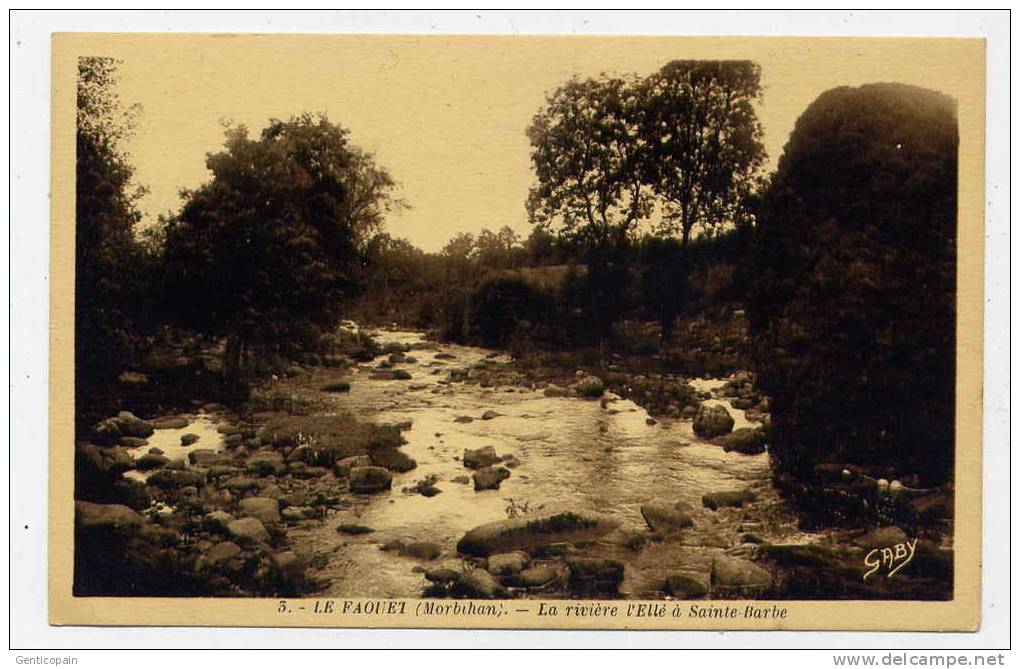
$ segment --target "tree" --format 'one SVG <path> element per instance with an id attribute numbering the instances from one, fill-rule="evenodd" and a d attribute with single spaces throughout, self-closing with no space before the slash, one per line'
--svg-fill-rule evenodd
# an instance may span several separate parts
<path id="1" fill-rule="evenodd" d="M 103 57 L 79 58 L 77 84 L 75 302 L 75 329 L 76 400 L 80 414 L 95 390 L 128 366 L 139 342 L 138 327 L 142 319 L 143 250 L 135 237 L 135 227 L 141 217 L 137 204 L 142 190 L 133 186 L 133 170 L 122 144 L 131 134 L 138 107 L 124 107 L 117 93 L 117 60 Z"/>
<path id="2" fill-rule="evenodd" d="M 651 200 L 641 166 L 646 158 L 644 141 L 636 132 L 636 119 L 640 111 L 640 101 L 633 80 L 603 76 L 597 79 L 571 80 L 548 96 L 545 107 L 537 113 L 527 131 L 532 147 L 531 157 L 538 183 L 530 191 L 527 206 L 531 222 L 548 225 L 556 224 L 565 235 L 583 240 L 593 249 L 623 244 L 637 222 L 649 215 Z"/>
<path id="3" fill-rule="evenodd" d="M 647 146 L 646 159 L 642 163 L 646 179 L 665 203 L 662 223 L 665 234 L 679 233 L 683 248 L 687 246 L 693 229 L 698 226 L 710 229 L 722 223 L 732 223 L 740 215 L 744 200 L 751 192 L 755 177 L 765 158 L 761 127 L 753 105 L 761 98 L 760 67 L 751 61 L 703 61 L 675 60 L 641 83 L 640 132 Z"/>
<path id="4" fill-rule="evenodd" d="M 901 84 L 872 84 L 857 88 L 841 87 L 822 94 L 799 118 L 764 199 L 756 233 L 754 267 L 759 269 L 748 304 L 762 389 L 772 397 L 771 452 L 779 474 L 809 480 L 815 463 L 856 463 L 884 476 L 935 484 L 951 480 L 954 447 L 957 170 L 958 136 L 955 103 L 944 94 Z"/>
<path id="5" fill-rule="evenodd" d="M 641 83 L 640 133 L 647 145 L 646 159 L 642 164 L 644 176 L 663 204 L 659 232 L 664 237 L 680 236 L 680 253 L 652 254 L 653 268 L 652 278 L 659 277 L 656 303 L 664 346 L 671 338 L 675 319 L 689 295 L 687 250 L 693 231 L 699 227 L 708 233 L 722 224 L 738 223 L 745 214 L 745 201 L 753 191 L 757 173 L 766 157 L 762 142 L 762 129 L 754 108 L 761 95 L 760 66 L 750 61 L 701 61 L 677 60 L 669 63 Z"/>
<path id="6" fill-rule="evenodd" d="M 353 288 L 363 245 L 390 186 L 377 187 L 355 206 L 350 199 L 349 175 L 381 174 L 365 164 L 366 156 L 348 146 L 348 131 L 324 117 L 305 114 L 286 121 L 274 120 L 253 140 L 243 126 L 227 129 L 224 150 L 207 157 L 212 179 L 198 189 L 185 193 L 186 200 L 179 215 L 168 223 L 164 256 L 172 277 L 170 299 L 183 323 L 199 331 L 227 338 L 226 370 L 230 378 L 242 380 L 255 364 L 273 354 L 286 355 L 293 349 L 314 344 L 323 328 L 332 327 L 340 318 L 343 303 Z M 363 192 L 363 183 L 353 190 Z"/>
<path id="7" fill-rule="evenodd" d="M 470 233 L 458 233 L 452 237 L 442 249 L 441 254 L 451 260 L 461 264 L 466 264 L 474 255 L 476 247 L 476 241 L 474 235 Z"/>
<path id="8" fill-rule="evenodd" d="M 360 249 L 374 236 L 380 232 L 386 216 L 393 213 L 408 208 L 407 203 L 394 195 L 397 184 L 387 170 L 377 164 L 373 155 L 356 147 L 349 146 L 347 165 L 342 167 L 341 181 L 345 189 L 345 196 L 339 204 L 339 215 L 342 221 L 341 226 L 351 231 L 355 246 Z"/>
<path id="9" fill-rule="evenodd" d="M 515 251 L 520 249 L 519 242 L 519 236 L 508 226 L 504 226 L 494 233 L 486 228 L 479 233 L 475 243 L 476 258 L 479 265 L 485 268 L 499 268 L 504 269 L 508 268 L 513 264 Z"/>

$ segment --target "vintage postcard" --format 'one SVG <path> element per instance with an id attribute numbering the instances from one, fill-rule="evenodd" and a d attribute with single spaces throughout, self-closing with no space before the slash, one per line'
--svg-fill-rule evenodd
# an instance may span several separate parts
<path id="1" fill-rule="evenodd" d="M 138 625 L 781 630 L 975 630 L 980 622 L 982 333 L 985 45 L 981 39 L 296 35 L 66 33 L 53 35 L 49 611 L 52 624 Z"/>

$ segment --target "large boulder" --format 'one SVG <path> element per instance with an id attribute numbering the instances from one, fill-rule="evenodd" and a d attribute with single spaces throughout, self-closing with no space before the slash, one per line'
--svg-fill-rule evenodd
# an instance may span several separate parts
<path id="1" fill-rule="evenodd" d="M 490 466 L 498 463 L 502 460 L 498 455 L 494 447 L 490 445 L 477 449 L 465 449 L 463 456 L 463 466 L 471 468 L 478 468 Z"/>
<path id="2" fill-rule="evenodd" d="M 452 587 L 451 592 L 456 596 L 474 599 L 493 599 L 510 597 L 508 591 L 488 572 L 479 568 L 475 568 L 458 576 Z"/>
<path id="3" fill-rule="evenodd" d="M 246 517 L 228 523 L 226 528 L 229 535 L 242 545 L 247 545 L 268 544 L 270 540 L 269 534 L 262 522 L 255 518 L 251 517 Z"/>
<path id="4" fill-rule="evenodd" d="M 205 478 L 200 472 L 167 468 L 163 468 L 148 476 L 147 484 L 161 488 L 179 488 L 187 486 L 199 486 L 204 483 Z"/>
<path id="5" fill-rule="evenodd" d="M 228 464 L 233 460 L 229 454 L 215 451 L 211 449 L 198 449 L 188 453 L 188 459 L 191 464 L 206 467 L 217 465 Z"/>
<path id="6" fill-rule="evenodd" d="M 213 565 L 226 561 L 239 555 L 242 549 L 236 543 L 229 541 L 224 541 L 213 545 L 203 554 L 203 559 L 206 564 Z"/>
<path id="7" fill-rule="evenodd" d="M 75 501 L 75 520 L 77 528 L 82 531 L 97 531 L 127 534 L 138 532 L 144 524 L 144 518 L 138 513 L 129 507 L 119 504 L 100 504 L 84 501 Z"/>
<path id="8" fill-rule="evenodd" d="M 221 510 L 217 510 L 211 512 L 204 517 L 203 523 L 207 529 L 219 532 L 226 532 L 229 524 L 236 519 L 230 514 Z"/>
<path id="9" fill-rule="evenodd" d="M 425 561 L 432 561 L 439 557 L 442 553 L 442 547 L 438 544 L 434 542 L 415 542 L 404 546 L 399 550 L 402 555 Z"/>
<path id="10" fill-rule="evenodd" d="M 771 583 L 771 573 L 752 562 L 739 558 L 723 555 L 718 555 L 713 559 L 711 576 L 713 586 L 730 589 L 767 588 Z"/>
<path id="11" fill-rule="evenodd" d="M 141 471 L 147 471 L 160 468 L 170 463 L 170 459 L 164 456 L 151 453 L 147 453 L 136 461 L 135 468 Z"/>
<path id="12" fill-rule="evenodd" d="M 162 417 L 151 422 L 154 429 L 181 429 L 185 428 L 190 424 L 187 418 L 176 416 L 171 417 Z"/>
<path id="13" fill-rule="evenodd" d="M 97 438 L 107 443 L 112 443 L 123 437 L 147 438 L 153 434 L 154 430 L 153 424 L 140 418 L 128 411 L 121 411 L 117 416 L 108 418 L 101 421 L 94 427 L 94 432 Z"/>
<path id="14" fill-rule="evenodd" d="M 693 422 L 693 429 L 695 434 L 703 438 L 712 438 L 726 434 L 733 430 L 735 422 L 727 409 L 721 405 L 712 405 L 702 404 L 698 409 Z"/>
<path id="15" fill-rule="evenodd" d="M 708 587 L 698 579 L 685 574 L 675 573 L 666 577 L 663 588 L 664 592 L 678 599 L 694 599 L 704 597 L 708 592 Z"/>
<path id="16" fill-rule="evenodd" d="M 726 452 L 733 451 L 744 454 L 753 455 L 759 454 L 765 451 L 766 440 L 764 431 L 759 429 L 751 428 L 741 428 L 726 435 L 718 438 L 717 442 Z"/>
<path id="17" fill-rule="evenodd" d="M 517 550 L 528 551 L 554 544 L 568 542 L 590 541 L 610 533 L 618 527 L 619 523 L 612 519 L 589 513 L 568 511 L 531 518 L 518 518 L 493 522 L 478 526 L 469 531 L 458 543 L 457 551 L 468 555 L 481 556 Z"/>
<path id="18" fill-rule="evenodd" d="M 284 551 L 270 555 L 269 560 L 270 572 L 275 584 L 285 592 L 295 592 L 304 582 L 304 565 L 298 556 L 293 551 Z"/>
<path id="19" fill-rule="evenodd" d="M 494 554 L 489 556 L 487 560 L 487 570 L 493 575 L 498 577 L 514 575 L 520 572 L 526 568 L 530 562 L 528 554 L 522 551 L 511 551 L 513 552 Z"/>
<path id="20" fill-rule="evenodd" d="M 341 459 L 336 462 L 334 469 L 337 475 L 345 478 L 349 476 L 352 468 L 357 467 L 361 467 L 372 466 L 373 463 L 371 457 L 367 455 L 358 455 Z"/>
<path id="21" fill-rule="evenodd" d="M 406 472 L 417 468 L 417 462 L 405 453 L 395 448 L 381 448 L 373 450 L 370 457 L 373 465 L 397 472 Z"/>
<path id="22" fill-rule="evenodd" d="M 351 492 L 358 493 L 376 493 L 391 489 L 392 483 L 392 475 L 387 469 L 376 466 L 362 466 L 351 468 L 349 476 L 349 484 Z"/>
<path id="23" fill-rule="evenodd" d="M 578 558 L 568 562 L 569 572 L 568 584 L 572 593 L 585 596 L 608 595 L 615 595 L 624 577 L 624 565 L 618 561 L 606 559 L 586 558 Z"/>
<path id="24" fill-rule="evenodd" d="M 540 588 L 546 586 L 559 577 L 559 573 L 554 569 L 547 565 L 538 565 L 522 570 L 517 574 L 510 578 L 512 585 L 529 588 Z"/>
<path id="25" fill-rule="evenodd" d="M 281 519 L 278 500 L 266 497 L 250 497 L 241 500 L 238 504 L 238 510 L 241 515 L 256 518 L 264 524 L 273 524 L 278 523 Z"/>
<path id="26" fill-rule="evenodd" d="M 484 467 L 474 472 L 472 476 L 475 491 L 490 490 L 498 490 L 503 480 L 510 477 L 510 471 L 504 467 Z"/>
<path id="27" fill-rule="evenodd" d="M 669 533 L 693 526 L 693 520 L 689 514 L 672 506 L 656 504 L 641 505 L 640 511 L 649 528 L 658 532 Z"/>

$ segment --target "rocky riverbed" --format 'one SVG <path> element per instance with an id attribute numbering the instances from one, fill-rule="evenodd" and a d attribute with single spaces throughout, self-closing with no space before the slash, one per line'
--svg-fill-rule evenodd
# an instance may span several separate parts
<path id="1" fill-rule="evenodd" d="M 581 369 L 555 375 L 526 370 L 498 351 L 428 342 L 417 332 L 382 331 L 375 335 L 384 353 L 368 360 L 297 366 L 259 388 L 244 412 L 203 404 L 193 412 L 144 420 L 126 412 L 96 425 L 93 443 L 78 445 L 78 507 L 78 594 L 312 594 L 358 597 L 591 597 L 946 598 L 952 588 L 951 532 L 935 524 L 805 532 L 801 517 L 774 489 L 767 454 L 768 399 L 754 391 L 752 374 L 738 373 L 727 379 L 652 379 L 614 369 L 599 377 Z M 910 563 L 888 575 L 905 557 L 868 575 L 870 558 L 898 545 L 910 546 Z M 868 476 L 840 468 L 835 477 L 865 483 Z M 101 573 L 89 572 L 99 563 L 112 567 Z"/>

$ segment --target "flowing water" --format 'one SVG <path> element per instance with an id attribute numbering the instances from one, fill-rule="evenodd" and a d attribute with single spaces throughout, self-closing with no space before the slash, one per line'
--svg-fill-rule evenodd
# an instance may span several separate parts
<path id="1" fill-rule="evenodd" d="M 318 526 L 295 528 L 290 535 L 296 550 L 307 558 L 319 557 L 318 577 L 330 583 L 324 595 L 371 597 L 419 597 L 425 582 L 415 560 L 379 550 L 389 540 L 437 542 L 445 554 L 433 564 L 459 565 L 455 545 L 465 532 L 477 525 L 507 518 L 509 514 L 531 514 L 562 510 L 596 511 L 619 519 L 622 533 L 648 531 L 639 509 L 643 504 L 685 501 L 694 508 L 695 526 L 680 543 L 651 544 L 643 551 L 630 551 L 608 541 L 594 550 L 626 562 L 625 594 L 638 595 L 654 588 L 664 574 L 679 570 L 707 578 L 712 556 L 724 551 L 741 554 L 740 533 L 750 527 L 770 541 L 802 541 L 807 538 L 796 531 L 796 517 L 784 507 L 770 486 L 767 454 L 751 456 L 727 452 L 694 436 L 690 421 L 662 419 L 652 425 L 645 410 L 622 398 L 607 403 L 570 397 L 546 397 L 542 392 L 519 387 L 483 388 L 476 384 L 447 383 L 450 368 L 468 368 L 483 360 L 507 364 L 508 358 L 480 348 L 444 345 L 435 350 L 415 350 L 410 353 L 417 361 L 397 365 L 411 373 L 412 380 L 370 380 L 371 365 L 352 370 L 350 394 L 328 395 L 337 412 L 346 411 L 376 422 L 412 421 L 403 450 L 419 463 L 415 470 L 394 476 L 392 491 L 374 495 L 356 495 L 352 503 Z M 519 462 L 498 490 L 475 491 L 472 484 L 453 481 L 472 473 L 460 462 L 465 449 L 492 445 L 500 456 L 514 456 Z M 701 496 L 708 491 L 754 488 L 759 500 L 748 508 L 711 512 L 701 507 Z M 401 490 L 432 474 L 442 492 L 432 498 Z M 379 332 L 379 342 L 421 343 L 419 332 Z M 375 529 L 373 533 L 355 536 L 340 534 L 335 529 L 340 523 L 358 523 Z M 700 389 L 710 389 L 724 382 L 703 379 L 692 382 Z M 737 428 L 751 426 L 740 411 L 731 410 Z M 502 415 L 485 421 L 480 417 L 490 409 Z M 436 359 L 439 353 L 454 355 L 455 359 Z M 467 415 L 472 422 L 456 422 Z"/>

